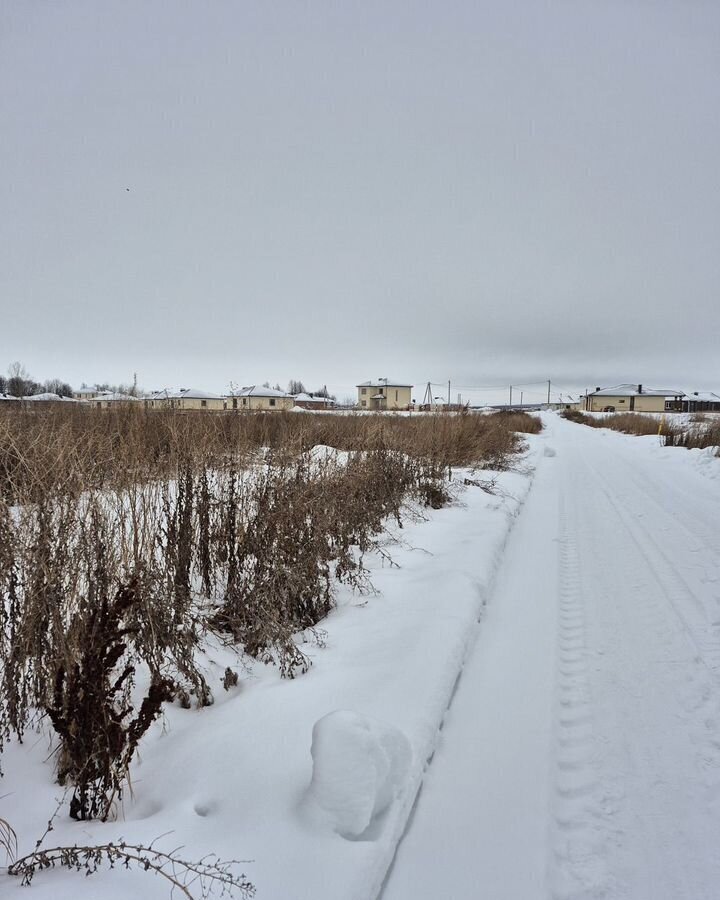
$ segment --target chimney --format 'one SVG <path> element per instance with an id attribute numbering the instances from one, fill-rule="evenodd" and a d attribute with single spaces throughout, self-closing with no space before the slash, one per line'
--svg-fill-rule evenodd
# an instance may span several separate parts
<path id="1" fill-rule="evenodd" d="M 599 392 L 601 389 L 598 385 L 595 389 L 595 392 Z"/>
<path id="2" fill-rule="evenodd" d="M 643 388 L 642 384 L 638 384 L 638 394 L 642 394 L 642 388 Z"/>
<path id="3" fill-rule="evenodd" d="M 700 392 L 696 391 L 692 393 L 695 395 L 693 396 L 698 396 Z"/>

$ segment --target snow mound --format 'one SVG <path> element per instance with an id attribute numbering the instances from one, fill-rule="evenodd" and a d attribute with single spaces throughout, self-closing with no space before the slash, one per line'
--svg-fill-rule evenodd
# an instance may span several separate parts
<path id="1" fill-rule="evenodd" d="M 343 465 L 347 463 L 349 456 L 348 451 L 339 450 L 327 445 L 318 444 L 307 450 L 310 460 L 316 463 L 334 462 Z"/>
<path id="2" fill-rule="evenodd" d="M 351 839 L 361 837 L 402 791 L 412 762 L 412 752 L 410 744 L 404 733 L 396 727 L 350 711 L 338 710 L 327 715 L 317 721 L 313 729 L 312 746 L 313 772 L 309 793 L 327 823 L 341 836 Z"/>

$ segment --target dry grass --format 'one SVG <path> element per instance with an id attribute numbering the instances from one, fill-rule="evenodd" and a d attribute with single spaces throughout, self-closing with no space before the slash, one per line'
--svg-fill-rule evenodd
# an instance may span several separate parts
<path id="1" fill-rule="evenodd" d="M 720 447 L 720 418 L 699 414 L 693 416 L 689 425 L 673 420 L 670 416 L 661 421 L 656 418 L 636 413 L 607 414 L 601 417 L 590 416 L 575 410 L 568 410 L 560 414 L 566 419 L 595 428 L 606 428 L 634 435 L 657 435 L 661 437 L 665 446 L 705 449 L 711 447 Z"/>
<path id="2" fill-rule="evenodd" d="M 346 451 L 361 450 L 380 440 L 386 447 L 447 466 L 504 466 L 506 459 L 518 450 L 520 441 L 515 432 L 538 433 L 541 420 L 525 413 L 497 413 L 489 416 L 471 415 L 364 416 L 274 412 L 269 414 L 226 413 L 216 414 L 151 410 L 123 407 L 102 411 L 70 405 L 54 409 L 0 410 L 0 495 L 11 502 L 27 502 L 52 493 L 75 494 L 88 489 L 111 488 L 121 490 L 150 479 L 176 477 L 181 468 L 198 460 L 210 466 L 222 466 L 230 459 L 237 468 L 245 468 L 261 448 L 293 454 L 322 443 Z"/>
<path id="3" fill-rule="evenodd" d="M 684 429 L 675 429 L 668 435 L 665 442 L 667 446 L 675 446 L 690 449 L 705 449 L 711 447 L 720 448 L 720 419 L 716 417 L 708 417 L 695 415 L 692 424 Z"/>
<path id="4" fill-rule="evenodd" d="M 140 737 L 171 696 L 186 706 L 211 704 L 213 695 L 195 660 L 199 644 L 209 629 L 292 677 L 309 666 L 297 640 L 298 632 L 312 631 L 333 606 L 338 581 L 361 591 L 370 589 L 364 555 L 377 549 L 390 520 L 402 525 L 409 499 L 434 508 L 448 501 L 447 475 L 455 466 L 506 468 L 523 444 L 516 430 L 538 431 L 540 421 L 524 414 L 391 417 L 296 414 L 193 414 L 125 409 L 102 411 L 66 407 L 57 411 L 16 411 L 0 415 L 0 742 L 46 716 L 57 733 L 57 777 L 74 787 L 72 815 L 105 818 L 122 791 L 129 764 Z M 305 451 L 322 444 L 348 453 L 317 458 Z M 139 698 L 133 685 L 147 685 Z"/>
<path id="5" fill-rule="evenodd" d="M 656 435 L 660 433 L 660 422 L 655 418 L 638 413 L 610 413 L 599 417 L 591 416 L 576 410 L 566 410 L 560 414 L 568 420 L 595 428 L 606 428 L 627 434 L 636 435 Z M 668 425 L 664 425 L 663 431 L 667 429 Z"/>

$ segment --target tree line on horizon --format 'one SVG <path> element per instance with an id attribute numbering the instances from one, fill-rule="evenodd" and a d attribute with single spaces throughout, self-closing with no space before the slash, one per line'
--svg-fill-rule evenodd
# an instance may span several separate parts
<path id="1" fill-rule="evenodd" d="M 73 388 L 69 383 L 57 378 L 48 379 L 42 382 L 35 380 L 20 362 L 15 361 L 7 368 L 7 376 L 0 375 L 0 394 L 7 394 L 19 398 L 26 397 L 41 393 L 53 393 L 59 396 L 73 397 Z M 313 396 L 336 400 L 335 396 L 330 394 L 326 385 L 315 391 L 309 391 L 305 386 L 302 380 L 291 379 L 288 384 L 287 393 L 294 395 L 302 393 L 307 393 Z M 101 391 L 108 391 L 137 396 L 142 393 L 138 387 L 136 374 L 131 385 L 123 384 L 99 383 L 92 386 Z M 265 381 L 262 386 L 270 389 L 270 381 Z M 276 381 L 275 390 L 283 390 Z M 87 384 L 83 382 L 80 388 L 87 388 Z"/>

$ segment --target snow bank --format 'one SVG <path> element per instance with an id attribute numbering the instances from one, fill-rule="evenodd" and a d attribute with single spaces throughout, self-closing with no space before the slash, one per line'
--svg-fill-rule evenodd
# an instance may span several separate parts
<path id="1" fill-rule="evenodd" d="M 314 725 L 312 741 L 313 774 L 308 797 L 323 814 L 328 824 L 343 837 L 354 838 L 361 837 L 407 786 L 407 777 L 412 761 L 412 751 L 409 740 L 399 728 L 351 711 L 338 710 L 323 717 Z"/>

